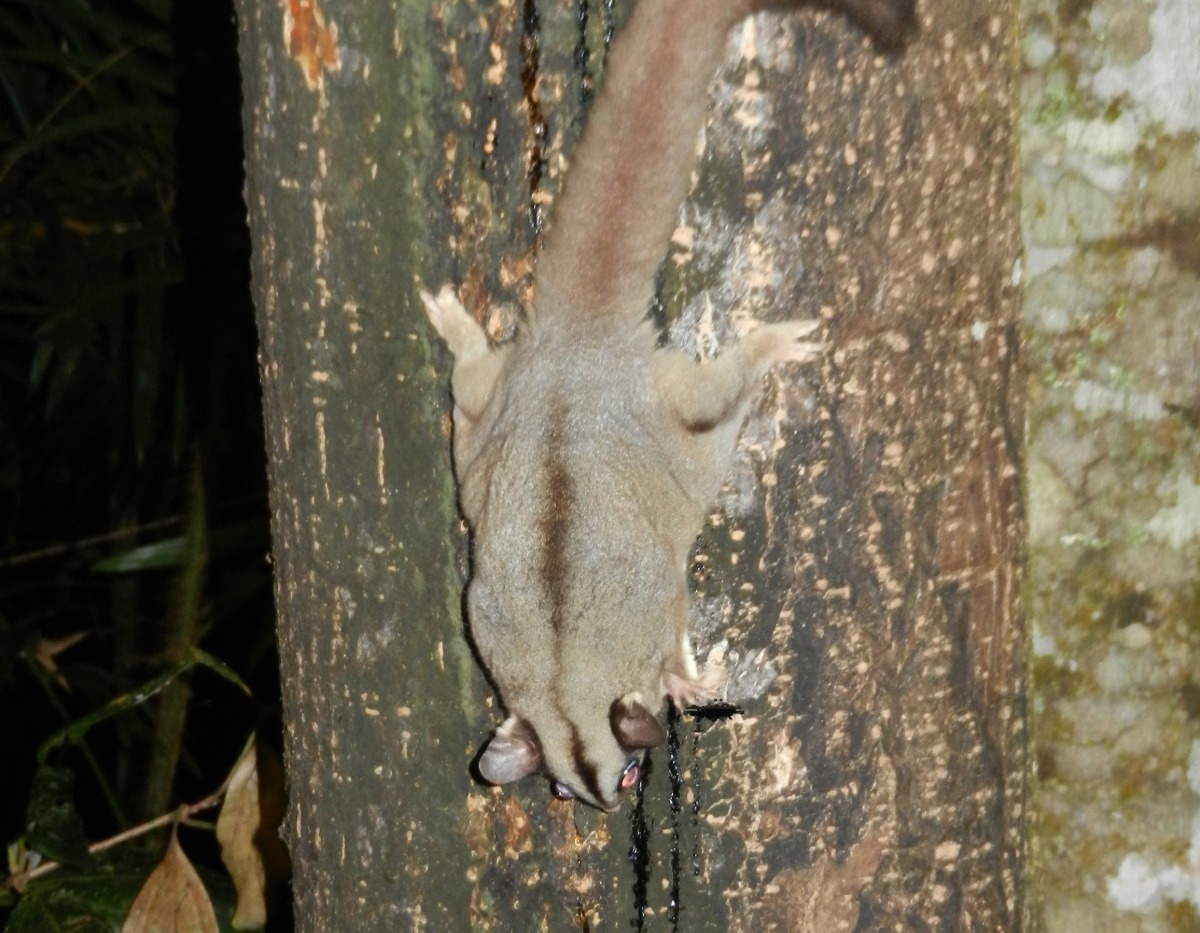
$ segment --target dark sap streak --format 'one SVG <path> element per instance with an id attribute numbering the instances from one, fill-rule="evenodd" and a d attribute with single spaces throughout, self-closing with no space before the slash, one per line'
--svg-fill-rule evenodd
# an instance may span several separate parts
<path id="1" fill-rule="evenodd" d="M 633 886 L 635 915 L 630 925 L 639 933 L 643 933 L 648 905 L 648 884 L 651 872 L 650 857 L 650 826 L 645 813 L 645 789 L 652 768 L 650 753 L 643 760 L 639 781 L 636 786 L 636 794 L 634 807 L 630 817 L 630 843 L 627 856 L 633 868 L 634 878 Z"/>
<path id="2" fill-rule="evenodd" d="M 529 182 L 529 220 L 536 238 L 541 239 L 545 224 L 545 213 L 538 197 L 547 164 L 546 144 L 547 130 L 546 118 L 536 94 L 537 82 L 540 68 L 539 47 L 541 36 L 541 25 L 535 0 L 525 0 L 523 11 L 523 30 L 520 45 L 522 59 L 521 76 L 524 94 L 528 107 L 531 135 L 528 178 Z"/>
<path id="3" fill-rule="evenodd" d="M 669 702 L 667 715 L 668 731 L 667 760 L 670 789 L 669 805 L 671 817 L 670 869 L 671 873 L 669 899 L 667 915 L 671 933 L 679 933 L 680 927 L 679 920 L 683 908 L 680 902 L 681 895 L 680 818 L 683 780 L 679 759 L 679 732 L 680 716 L 674 704 Z"/>
<path id="4" fill-rule="evenodd" d="M 699 721 L 713 722 L 744 715 L 744 709 L 738 706 L 723 702 L 716 702 L 701 706 L 689 704 L 685 709 L 686 714 Z"/>

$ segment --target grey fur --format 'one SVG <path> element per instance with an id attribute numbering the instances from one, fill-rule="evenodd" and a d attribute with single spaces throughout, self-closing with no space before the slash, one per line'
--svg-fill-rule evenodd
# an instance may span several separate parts
<path id="1" fill-rule="evenodd" d="M 473 574 L 468 591 L 468 614 L 474 642 L 510 713 L 479 759 L 481 775 L 503 784 L 537 771 L 549 774 L 574 796 L 605 809 L 615 808 L 646 748 L 664 740 L 655 712 L 666 696 L 679 706 L 718 695 L 724 676 L 720 668 L 698 673 L 686 631 L 689 599 L 686 565 L 691 547 L 731 465 L 736 439 L 766 370 L 781 363 L 808 363 L 820 353 L 813 320 L 761 325 L 712 362 L 699 364 L 678 351 L 658 350 L 645 315 L 692 168 L 696 138 L 705 115 L 705 90 L 723 55 L 727 30 L 759 3 L 748 0 L 639 0 L 617 42 L 538 263 L 533 307 L 513 343 L 495 350 L 449 286 L 422 297 L 431 322 L 454 354 L 454 457 L 461 507 L 473 533 Z"/>

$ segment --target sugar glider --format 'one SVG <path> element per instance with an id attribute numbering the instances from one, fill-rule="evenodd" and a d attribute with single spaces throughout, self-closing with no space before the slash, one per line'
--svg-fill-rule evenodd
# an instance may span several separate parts
<path id="1" fill-rule="evenodd" d="M 779 364 L 810 362 L 820 351 L 814 320 L 763 324 L 710 362 L 698 363 L 682 351 L 659 349 L 647 314 L 693 165 L 710 82 L 722 60 L 729 28 L 757 9 L 800 5 L 766 0 L 637 0 L 615 45 L 536 264 L 533 300 L 515 340 L 495 347 L 448 287 L 421 296 L 432 325 L 453 352 L 454 460 L 462 511 L 472 531 L 472 570 L 466 605 L 474 644 L 509 713 L 478 758 L 479 773 L 498 785 L 538 772 L 550 777 L 556 793 L 611 811 L 637 779 L 645 750 L 666 740 L 657 714 L 665 696 L 679 707 L 719 695 L 725 673 L 713 667 L 698 672 L 687 633 L 689 552 L 732 464 L 735 442 L 766 370 Z M 887 46 L 910 26 L 914 0 L 842 0 L 836 4 Z"/>

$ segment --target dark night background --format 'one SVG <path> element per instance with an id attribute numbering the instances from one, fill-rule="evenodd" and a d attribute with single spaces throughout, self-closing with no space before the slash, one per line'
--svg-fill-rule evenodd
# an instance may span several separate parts
<path id="1" fill-rule="evenodd" d="M 242 185 L 241 108 L 234 13 L 227 0 L 6 0 L 0 8 L 0 693 L 6 766 L 0 828 L 5 846 L 27 833 L 38 746 L 57 730 L 165 671 L 194 644 L 228 664 L 252 689 L 253 699 L 206 668 L 194 668 L 174 683 L 185 697 L 186 718 L 173 724 L 165 713 L 168 691 L 88 730 L 84 743 L 63 744 L 46 761 L 70 769 L 74 790 L 55 802 L 78 814 L 87 840 L 97 840 L 218 789 L 256 723 L 263 743 L 278 744 L 277 665 L 274 652 L 264 456 Z M 190 830 L 180 839 L 196 861 L 217 864 L 211 833 Z M 161 834 L 138 844 L 161 852 Z M 202 580 L 198 597 L 187 586 Z"/>

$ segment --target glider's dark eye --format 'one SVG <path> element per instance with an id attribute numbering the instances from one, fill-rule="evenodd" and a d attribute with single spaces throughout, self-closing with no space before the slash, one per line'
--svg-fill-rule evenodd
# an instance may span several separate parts
<path id="1" fill-rule="evenodd" d="M 619 790 L 623 791 L 627 790 L 636 784 L 638 780 L 640 772 L 639 764 L 637 759 L 631 759 L 626 765 L 619 782 Z"/>
<path id="2" fill-rule="evenodd" d="M 566 785 L 557 781 L 552 782 L 552 788 L 554 795 L 560 799 L 570 800 L 571 799 L 576 799 L 576 794 Z"/>

